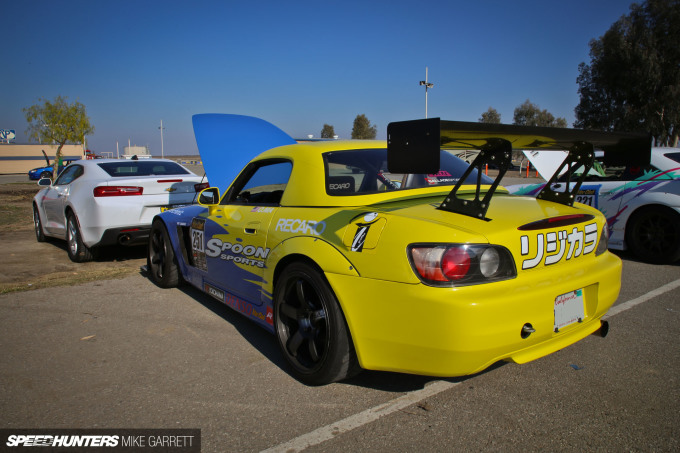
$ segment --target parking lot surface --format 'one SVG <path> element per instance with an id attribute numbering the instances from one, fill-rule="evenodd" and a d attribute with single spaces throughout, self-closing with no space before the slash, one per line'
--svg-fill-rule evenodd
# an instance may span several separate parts
<path id="1" fill-rule="evenodd" d="M 351 380 L 323 387 L 306 387 L 291 377 L 278 350 L 275 338 L 217 301 L 189 287 L 167 290 L 156 287 L 143 275 L 144 252 L 115 256 L 119 265 L 136 266 L 140 270 L 123 280 L 101 280 L 75 286 L 51 288 L 0 295 L 0 428 L 201 428 L 204 452 L 247 451 L 585 451 L 680 451 L 680 271 L 680 265 L 657 266 L 636 262 L 623 253 L 623 283 L 620 297 L 609 315 L 610 332 L 606 339 L 592 336 L 564 350 L 528 364 L 498 364 L 475 376 L 447 379 L 368 371 Z M 14 262 L 27 253 L 37 259 L 33 272 L 77 272 L 58 243 L 36 243 L 30 231 L 2 235 L 5 280 L 17 280 Z M 522 182 L 504 178 L 504 184 Z"/>
<path id="2" fill-rule="evenodd" d="M 366 372 L 349 381 L 322 387 L 306 387 L 289 376 L 274 337 L 219 303 L 190 288 L 163 290 L 156 287 L 141 272 L 121 280 L 104 280 L 66 288 L 52 288 L 0 295 L 0 426 L 4 428 L 201 428 L 203 451 L 351 451 L 539 451 L 678 451 L 680 447 L 680 347 L 679 266 L 654 266 L 635 262 L 624 256 L 623 287 L 617 306 L 625 309 L 610 316 L 611 329 L 608 338 L 591 337 L 564 350 L 525 365 L 500 364 L 472 377 L 441 379 L 382 372 Z"/>

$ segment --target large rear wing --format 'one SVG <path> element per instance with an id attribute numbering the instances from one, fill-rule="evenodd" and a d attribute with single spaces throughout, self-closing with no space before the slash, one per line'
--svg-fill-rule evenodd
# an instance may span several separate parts
<path id="1" fill-rule="evenodd" d="M 648 165 L 651 157 L 651 138 L 648 134 L 593 131 L 585 130 L 447 121 L 435 118 L 391 123 L 387 127 L 388 151 L 388 170 L 393 173 L 433 174 L 439 172 L 439 154 L 441 149 L 460 150 L 479 150 L 478 155 L 438 209 L 459 213 L 486 220 L 486 213 L 492 196 L 511 163 L 513 149 L 525 150 L 568 151 L 568 155 L 537 197 L 571 206 L 579 189 L 594 161 L 595 150 L 603 151 L 605 165 Z M 460 198 L 455 194 L 475 168 L 477 172 L 475 199 Z M 496 165 L 499 171 L 492 184 L 481 197 L 481 173 L 486 164 Z M 554 190 L 552 185 L 565 167 L 567 180 L 563 191 Z M 574 170 L 586 167 L 574 185 L 570 184 Z"/>

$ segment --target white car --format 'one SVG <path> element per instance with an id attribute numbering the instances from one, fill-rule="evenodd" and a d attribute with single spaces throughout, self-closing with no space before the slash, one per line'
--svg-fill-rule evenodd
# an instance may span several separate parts
<path id="1" fill-rule="evenodd" d="M 175 162 L 163 159 L 126 160 L 104 159 L 75 161 L 65 168 L 53 184 L 50 179 L 41 179 L 38 184 L 46 187 L 37 193 L 33 202 L 33 214 L 36 237 L 39 242 L 45 241 L 47 236 L 65 240 L 69 243 L 67 249 L 70 259 L 76 262 L 90 261 L 94 258 L 99 247 L 110 245 L 136 245 L 147 241 L 152 220 L 155 215 L 165 210 L 194 203 L 198 192 L 208 186 L 207 181 Z"/>
<path id="2" fill-rule="evenodd" d="M 594 168 L 590 170 L 578 192 L 576 201 L 595 207 L 606 215 L 610 232 L 609 248 L 617 250 L 630 250 L 634 256 L 643 261 L 655 263 L 672 263 L 680 259 L 680 148 L 652 148 L 650 166 L 642 167 L 629 166 L 623 167 L 607 167 L 597 162 Z M 553 158 L 560 153 L 538 152 L 524 152 L 542 175 L 560 164 Z M 536 195 L 545 184 L 526 184 L 506 187 L 511 193 L 525 195 Z M 574 181 L 579 172 L 578 168 L 571 180 Z"/>

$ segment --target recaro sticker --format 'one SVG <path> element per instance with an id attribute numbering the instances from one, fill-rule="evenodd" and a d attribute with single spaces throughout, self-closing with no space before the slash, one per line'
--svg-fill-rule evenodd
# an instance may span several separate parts
<path id="1" fill-rule="evenodd" d="M 298 233 L 312 235 L 316 236 L 321 235 L 325 230 L 327 224 L 323 221 L 319 221 L 299 219 L 288 219 L 282 218 L 278 220 L 275 230 L 290 233 Z"/>

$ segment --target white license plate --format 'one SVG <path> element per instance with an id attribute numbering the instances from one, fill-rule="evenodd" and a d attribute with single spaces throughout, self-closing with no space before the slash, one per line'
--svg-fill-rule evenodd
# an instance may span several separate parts
<path id="1" fill-rule="evenodd" d="M 580 322 L 584 319 L 584 304 L 583 289 L 579 289 L 559 296 L 555 299 L 554 308 L 554 328 L 555 332 L 573 323 Z"/>

